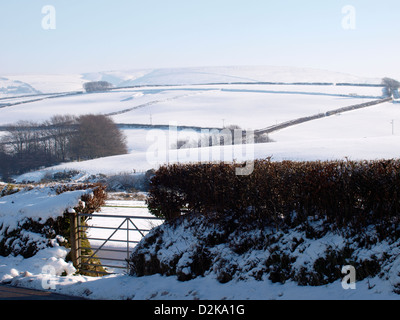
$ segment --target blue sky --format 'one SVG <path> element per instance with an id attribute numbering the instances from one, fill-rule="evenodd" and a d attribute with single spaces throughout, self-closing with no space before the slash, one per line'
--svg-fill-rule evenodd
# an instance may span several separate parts
<path id="1" fill-rule="evenodd" d="M 0 74 L 37 73 L 79 73 L 97 71 L 148 68 L 238 65 L 276 65 L 318 68 L 351 73 L 364 76 L 390 76 L 400 78 L 400 42 L 400 1 L 396 0 L 331 0 L 327 1 L 313 0 L 304 1 L 294 0 L 148 0 L 1 0 L 0 5 Z M 52 5 L 56 11 L 56 30 L 46 30 L 42 29 L 42 8 L 46 5 Z M 342 7 L 350 4 L 355 8 L 356 29 L 347 30 L 342 27 L 343 14 Z"/>

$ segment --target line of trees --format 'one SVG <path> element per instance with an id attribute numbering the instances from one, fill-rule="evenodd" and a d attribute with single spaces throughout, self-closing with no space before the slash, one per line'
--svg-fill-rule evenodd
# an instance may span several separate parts
<path id="1" fill-rule="evenodd" d="M 0 174 L 5 181 L 13 174 L 21 174 L 41 167 L 54 165 L 62 162 L 78 160 L 85 160 L 127 153 L 126 138 L 111 119 L 103 115 L 95 115 L 91 114 L 77 117 L 68 115 L 60 115 L 54 116 L 49 120 L 41 123 L 21 121 L 7 128 L 7 134 L 3 136 L 0 142 Z"/>

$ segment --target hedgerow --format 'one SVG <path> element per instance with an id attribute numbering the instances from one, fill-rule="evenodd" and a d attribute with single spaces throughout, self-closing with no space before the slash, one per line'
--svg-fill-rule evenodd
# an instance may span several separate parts
<path id="1" fill-rule="evenodd" d="M 400 241 L 399 212 L 400 160 L 360 161 L 273 162 L 268 159 L 255 161 L 253 174 L 246 176 L 235 175 L 238 164 L 212 164 L 172 165 L 161 167 L 152 178 L 147 203 L 152 213 L 167 220 L 164 224 L 154 229 L 135 248 L 129 260 L 130 274 L 136 276 L 159 274 L 167 276 L 176 276 L 178 280 L 184 281 L 203 276 L 212 275 L 221 283 L 251 279 L 283 283 L 293 281 L 303 286 L 317 286 L 332 283 L 343 278 L 342 267 L 346 265 L 355 266 L 357 281 L 374 277 L 393 282 L 393 292 L 400 293 L 399 274 L 392 265 L 397 265 L 398 249 Z"/>
<path id="2" fill-rule="evenodd" d="M 267 159 L 255 161 L 253 174 L 246 176 L 235 175 L 238 164 L 177 164 L 161 167 L 152 178 L 147 202 L 150 210 L 156 216 L 171 220 L 185 213 L 200 213 L 206 215 L 211 213 L 232 214 L 252 219 L 257 219 L 271 223 L 277 227 L 284 226 L 293 226 L 307 221 L 309 217 L 323 217 L 329 223 L 334 223 L 339 226 L 348 225 L 362 227 L 376 220 L 396 222 L 400 211 L 400 160 L 362 161 L 337 161 L 295 162 L 291 161 L 273 162 Z"/>

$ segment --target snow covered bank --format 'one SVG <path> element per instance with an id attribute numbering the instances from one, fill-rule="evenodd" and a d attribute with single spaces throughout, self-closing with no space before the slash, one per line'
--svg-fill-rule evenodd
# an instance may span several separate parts
<path id="1" fill-rule="evenodd" d="M 57 188 L 47 187 L 42 188 L 28 188 L 10 195 L 0 198 L 0 223 L 2 227 L 0 231 L 10 233 L 20 226 L 21 226 L 28 220 L 36 222 L 44 222 L 50 219 L 55 220 L 61 216 L 67 211 L 72 209 L 78 206 L 82 196 L 87 195 L 92 191 L 84 190 L 77 190 L 59 194 L 58 195 Z"/>
<path id="2" fill-rule="evenodd" d="M 133 277 L 126 275 L 116 275 L 99 278 L 94 278 L 82 276 L 71 276 L 59 277 L 47 273 L 18 274 L 18 270 L 25 270 L 23 264 L 17 262 L 14 276 L 10 282 L 11 285 L 42 290 L 47 289 L 57 293 L 97 300 L 399 300 L 399 295 L 393 293 L 389 283 L 378 278 L 368 279 L 357 282 L 355 290 L 343 290 L 340 280 L 325 286 L 313 287 L 298 286 L 295 282 L 288 282 L 284 284 L 253 280 L 241 281 L 234 281 L 224 284 L 219 283 L 215 277 L 211 276 L 198 278 L 185 282 L 177 281 L 176 276 L 169 277 L 157 275 L 142 277 Z M 4 261 L 0 261 L 0 274 L 5 271 Z M 10 259 L 8 263 L 14 263 Z"/>
<path id="3" fill-rule="evenodd" d="M 310 230 L 278 230 L 266 228 L 246 228 L 239 233 L 240 229 L 230 234 L 221 229 L 216 220 L 213 225 L 194 217 L 178 225 L 164 225 L 150 233 L 140 246 L 140 253 L 147 251 L 149 259 L 159 243 L 159 250 L 157 256 L 165 262 L 170 261 L 173 257 L 182 255 L 176 264 L 179 275 L 164 276 L 159 274 L 149 275 L 140 277 L 121 274 L 102 277 L 91 277 L 75 275 L 72 265 L 65 260 L 69 250 L 54 242 L 54 246 L 40 250 L 35 256 L 26 259 L 21 256 L 0 257 L 0 281 L 15 286 L 44 290 L 91 299 L 118 300 L 132 299 L 137 300 L 204 300 L 208 299 L 223 300 L 270 300 L 305 300 L 309 299 L 324 300 L 332 299 L 339 300 L 378 300 L 382 299 L 399 300 L 399 295 L 394 292 L 400 280 L 399 240 L 387 238 L 372 244 L 378 238 L 374 228 L 365 230 L 359 238 L 342 233 L 338 230 L 331 230 L 315 238 L 310 238 Z M 349 259 L 343 263 L 379 260 L 384 257 L 388 256 L 377 275 L 356 281 L 356 290 L 344 290 L 340 279 L 329 283 L 316 286 L 299 285 L 297 281 L 287 280 L 284 284 L 270 280 L 265 261 L 270 260 L 272 271 L 284 266 L 285 259 L 275 259 L 278 253 L 283 256 L 296 257 L 296 261 L 291 263 L 291 269 L 300 274 L 303 267 L 310 272 L 313 268 L 313 263 L 321 258 L 325 258 L 327 269 L 336 266 L 334 253 L 344 252 L 347 247 L 352 252 L 351 257 L 357 257 L 354 262 Z M 182 276 L 188 279 L 192 270 L 193 251 L 200 246 L 198 242 L 208 238 L 208 243 L 216 242 L 214 246 L 204 248 L 215 255 L 216 263 L 202 276 L 198 276 L 190 280 L 182 281 Z M 315 230 L 321 230 L 321 226 L 316 222 L 310 222 Z M 359 246 L 362 238 L 370 242 L 371 246 L 363 245 Z M 221 284 L 221 279 L 230 275 L 233 279 Z M 341 278 L 341 261 L 338 260 L 337 271 Z M 218 236 L 221 241 L 225 236 L 226 242 L 217 244 Z M 321 269 L 324 265 L 320 259 L 317 264 Z M 329 265 L 327 252 L 332 252 Z"/>
<path id="4" fill-rule="evenodd" d="M 363 280 L 365 277 L 378 275 L 382 270 L 379 262 L 391 255 L 396 261 L 399 253 L 399 241 L 396 237 L 396 227 L 392 230 L 394 234 L 390 234 L 388 227 L 380 224 L 368 227 L 368 233 L 363 235 L 354 234 L 354 230 L 349 229 L 335 230 L 336 226 L 327 223 L 320 219 L 292 228 L 277 229 L 271 226 L 266 226 L 260 221 L 247 222 L 237 216 L 207 217 L 200 215 L 190 215 L 163 225 L 153 230 L 140 245 L 135 248 L 131 258 L 131 274 L 140 276 L 158 273 L 177 276 L 182 281 L 213 273 L 221 283 L 252 278 L 260 280 L 266 277 L 273 282 L 284 283 L 291 279 L 302 285 L 324 285 L 334 281 L 342 269 L 334 270 L 336 263 L 353 263 L 360 270 L 359 279 Z M 323 264 L 319 265 L 315 260 L 324 259 Z M 399 277 L 391 280 L 400 281 Z M 380 275 L 387 279 L 388 275 Z M 329 260 L 331 255 L 336 257 Z"/>
<path id="5" fill-rule="evenodd" d="M 131 271 L 133 275 L 144 276 L 137 281 L 144 281 L 158 273 L 168 277 L 160 279 L 172 279 L 184 282 L 176 285 L 182 288 L 191 286 L 194 293 L 190 298 L 194 298 L 199 294 L 196 285 L 214 283 L 207 293 L 203 291 L 201 298 L 211 299 L 223 291 L 228 299 L 292 299 L 344 299 L 348 298 L 371 299 L 398 299 L 399 287 L 400 241 L 396 235 L 398 231 L 396 227 L 387 234 L 382 225 L 369 226 L 364 234 L 357 234 L 351 229 L 337 229 L 333 226 L 324 225 L 322 220 L 310 221 L 309 225 L 303 225 L 296 228 L 277 230 L 257 222 L 245 224 L 236 217 L 222 217 L 187 216 L 172 223 L 167 223 L 155 229 L 135 249 L 131 258 Z M 344 265 L 354 266 L 356 273 L 356 289 L 347 291 L 340 285 L 345 276 L 341 271 Z M 157 298 L 164 299 L 160 293 Z"/>
<path id="6" fill-rule="evenodd" d="M 46 267 L 56 275 L 71 274 L 76 271 L 72 264 L 65 261 L 69 250 L 63 246 L 68 246 L 69 228 L 68 214 L 74 210 L 78 212 L 93 212 L 101 202 L 100 194 L 104 192 L 100 187 L 92 185 L 78 185 L 73 186 L 50 186 L 28 187 L 21 189 L 7 189 L 0 198 L 0 262 L 1 268 L 8 268 L 8 272 L 0 274 L 0 282 L 9 280 L 19 274 L 12 264 L 22 264 L 29 267 L 22 271 L 27 275 L 33 272 L 42 271 Z"/>
<path id="7" fill-rule="evenodd" d="M 400 296 L 394 292 L 395 286 L 400 280 L 398 276 L 400 268 L 398 241 L 382 241 L 368 248 L 358 248 L 354 238 L 349 238 L 334 231 L 328 232 L 318 240 L 307 238 L 303 230 L 293 230 L 289 232 L 280 231 L 276 233 L 272 230 L 267 230 L 270 238 L 274 235 L 279 242 L 275 251 L 271 252 L 259 248 L 251 249 L 241 255 L 237 253 L 239 246 L 244 244 L 245 235 L 235 239 L 234 234 L 229 237 L 231 246 L 220 244 L 215 246 L 211 251 L 228 261 L 229 265 L 236 265 L 236 270 L 227 268 L 220 269 L 220 273 L 227 272 L 233 274 L 233 280 L 221 284 L 221 278 L 218 274 L 218 264 L 209 272 L 188 281 L 179 281 L 177 275 L 165 276 L 158 274 L 139 277 L 122 274 L 96 278 L 70 274 L 62 276 L 54 271 L 65 264 L 63 257 L 64 252 L 62 248 L 49 248 L 32 258 L 26 260 L 21 257 L 0 257 L 0 278 L 11 285 L 31 288 L 93 299 L 116 300 L 204 300 L 208 299 L 217 300 L 306 300 L 310 299 L 321 300 L 381 300 L 385 299 L 398 300 Z M 300 286 L 297 281 L 289 280 L 284 283 L 270 281 L 267 273 L 260 274 L 267 267 L 262 263 L 278 251 L 298 258 L 291 266 L 296 270 L 300 270 L 302 266 L 311 270 L 312 262 L 323 256 L 328 248 L 334 248 L 337 252 L 347 246 L 355 250 L 353 254 L 364 260 L 370 258 L 375 254 L 379 258 L 388 254 L 392 257 L 384 264 L 379 275 L 356 281 L 356 290 L 344 290 L 340 279 L 324 285 L 314 286 Z M 196 231 L 197 226 L 192 219 L 175 228 L 163 226 L 164 238 L 171 237 L 169 241 L 162 242 L 159 257 L 166 260 L 181 251 L 182 256 L 179 260 L 180 272 L 189 271 L 191 249 L 197 246 L 196 241 L 201 231 L 208 231 L 207 235 L 216 234 L 217 230 L 206 228 Z M 248 230 L 249 241 L 260 238 L 260 230 Z M 148 253 L 155 249 L 155 245 L 149 245 Z M 142 245 L 142 250 L 149 242 L 149 237 Z M 244 272 L 241 280 L 239 276 L 239 268 Z M 160 233 L 160 231 L 154 230 L 150 237 Z M 299 243 L 294 247 L 295 242 L 292 238 L 297 238 Z M 261 278 L 256 279 L 257 270 Z M 54 268 L 46 267 L 50 263 Z M 300 244 L 299 239 L 305 239 Z"/>

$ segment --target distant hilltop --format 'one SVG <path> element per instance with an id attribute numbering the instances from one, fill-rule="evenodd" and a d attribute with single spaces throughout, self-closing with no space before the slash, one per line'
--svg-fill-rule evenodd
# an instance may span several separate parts
<path id="1" fill-rule="evenodd" d="M 111 83 L 114 87 L 152 85 L 186 85 L 216 83 L 270 82 L 291 83 L 334 83 L 367 84 L 381 84 L 382 79 L 378 78 L 368 78 L 342 73 L 310 68 L 267 66 L 227 66 L 223 67 L 203 67 L 181 68 L 139 69 L 116 71 L 105 71 L 80 74 L 52 75 L 45 74 L 39 75 L 14 75 L 6 76 L 7 80 L 19 84 L 18 88 L 13 91 L 15 95 L 26 94 L 29 87 L 32 93 L 37 92 L 50 93 L 83 90 L 83 85 L 88 82 L 93 81 L 105 81 Z M 0 95 L 4 94 L 4 88 L 11 86 L 3 81 L 5 80 L 0 80 Z"/>
<path id="2" fill-rule="evenodd" d="M 341 73 L 323 70 L 308 68 L 261 66 L 246 67 L 246 66 L 230 66 L 225 67 L 204 67 L 182 68 L 173 68 L 155 69 L 124 71 L 115 71 L 84 74 L 83 77 L 88 80 L 97 81 L 107 81 L 116 86 L 151 85 L 183 85 L 213 83 L 261 82 L 276 82 L 289 83 L 310 82 L 314 83 L 319 82 L 340 83 L 359 83 L 380 84 L 382 79 L 376 78 L 367 78 Z"/>
<path id="3" fill-rule="evenodd" d="M 35 89 L 30 85 L 21 81 L 15 80 L 11 80 L 7 78 L 1 77 L 0 80 L 0 96 L 3 97 L 12 96 L 40 94 L 41 92 Z"/>

